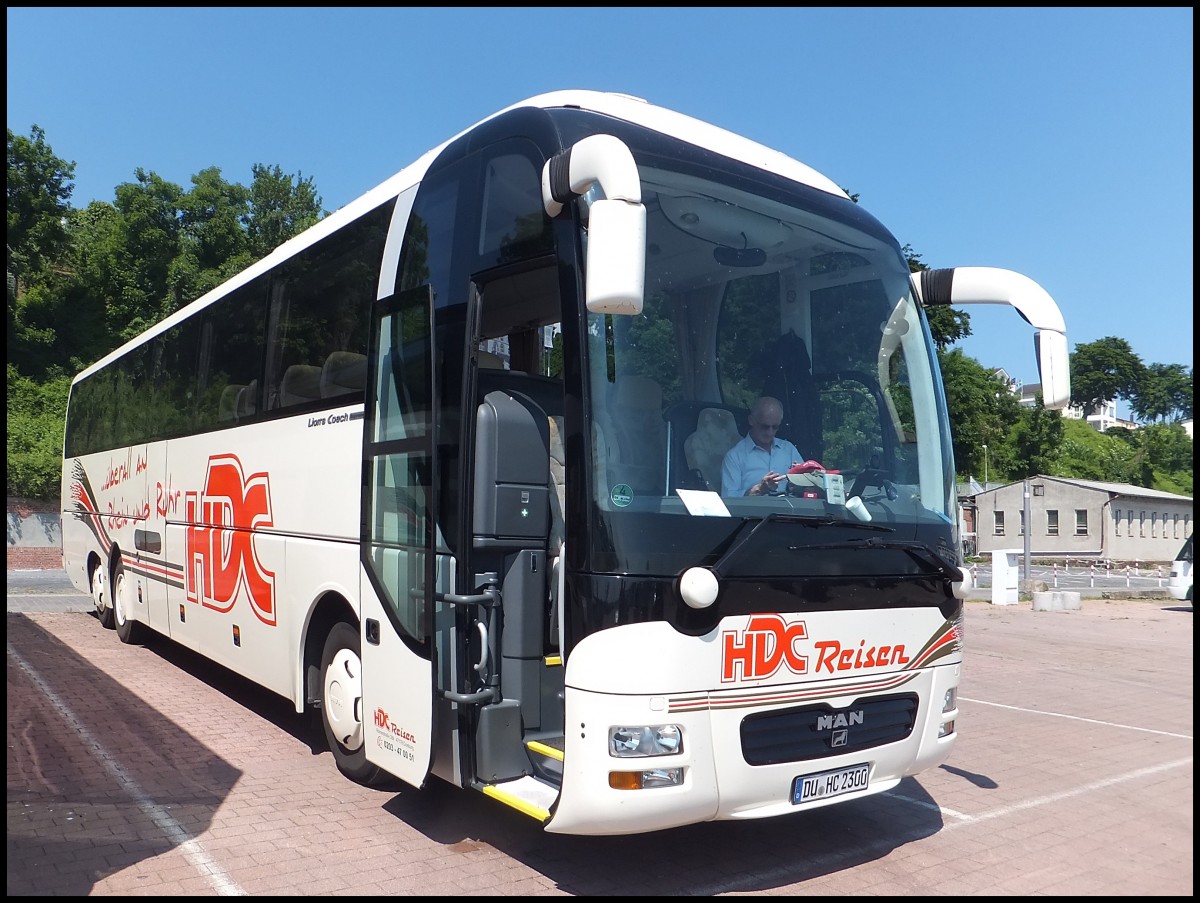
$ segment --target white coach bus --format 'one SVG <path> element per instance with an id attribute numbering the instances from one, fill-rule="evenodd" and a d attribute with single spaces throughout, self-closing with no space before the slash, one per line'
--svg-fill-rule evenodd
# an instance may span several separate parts
<path id="1" fill-rule="evenodd" d="M 1185 543 L 1180 549 L 1172 562 L 1168 583 L 1168 591 L 1172 598 L 1181 601 L 1192 601 L 1193 593 L 1193 536 L 1189 535 Z"/>
<path id="2" fill-rule="evenodd" d="M 974 267 L 911 274 L 897 239 L 830 180 L 789 157 L 714 126 L 624 95 L 568 91 L 536 97 L 488 117 L 79 374 L 72 385 L 65 434 L 62 519 L 65 570 L 126 643 L 152 630 L 291 700 L 297 712 L 318 709 L 333 759 L 347 777 L 366 784 L 394 776 L 420 788 L 432 777 L 490 795 L 563 834 L 624 834 L 713 820 L 771 817 L 881 792 L 947 758 L 956 739 L 963 589 L 951 441 L 939 369 L 924 310 L 934 304 L 1009 303 L 1033 326 L 1045 405 L 1061 408 L 1069 398 L 1065 325 L 1052 298 L 1013 271 Z M 800 471 L 744 488 L 721 483 L 724 454 L 737 444 L 767 472 Z M 746 437 L 751 421 L 776 432 L 774 443 Z M 769 418 L 752 413 L 761 396 L 778 400 Z M 803 461 L 776 460 L 786 438 Z"/>

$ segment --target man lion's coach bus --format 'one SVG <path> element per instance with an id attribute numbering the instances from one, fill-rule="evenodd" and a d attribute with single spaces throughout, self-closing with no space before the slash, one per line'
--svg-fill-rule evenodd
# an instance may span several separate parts
<path id="1" fill-rule="evenodd" d="M 963 612 L 955 481 L 945 395 L 924 309 L 933 305 L 1010 304 L 1033 326 L 1045 406 L 1061 407 L 1069 398 L 1065 325 L 1055 302 L 1033 281 L 1007 270 L 974 267 L 910 273 L 898 241 L 831 180 L 789 157 L 711 125 L 624 95 L 564 91 L 529 99 L 483 120 L 82 372 L 72 384 L 65 434 L 62 517 L 65 570 L 126 643 L 152 630 L 309 709 L 318 710 L 336 767 L 362 784 L 396 777 L 418 788 L 434 777 L 490 795 L 563 834 L 624 834 L 712 820 L 770 817 L 882 792 L 946 759 L 955 742 Z M 722 485 L 722 459 L 746 435 L 759 397 L 777 399 L 776 438 L 790 441 L 803 459 L 769 465 L 799 471 L 751 490 Z"/>

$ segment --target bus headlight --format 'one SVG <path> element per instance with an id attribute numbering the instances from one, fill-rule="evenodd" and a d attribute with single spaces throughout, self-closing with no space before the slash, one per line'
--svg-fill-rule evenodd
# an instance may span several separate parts
<path id="1" fill-rule="evenodd" d="M 610 756 L 622 758 L 630 758 L 681 754 L 683 750 L 681 730 L 677 724 L 648 726 L 620 726 L 610 728 L 609 735 Z"/>
<path id="2" fill-rule="evenodd" d="M 957 706 L 957 687 L 950 687 L 945 693 L 942 713 L 948 713 L 954 711 Z"/>
<path id="3" fill-rule="evenodd" d="M 951 687 L 945 692 L 942 710 L 943 715 L 949 714 L 955 712 L 957 707 L 957 687 Z M 938 734 L 939 739 L 946 737 L 954 733 L 955 729 L 955 722 L 952 718 L 948 720 L 944 720 L 940 723 Z"/>

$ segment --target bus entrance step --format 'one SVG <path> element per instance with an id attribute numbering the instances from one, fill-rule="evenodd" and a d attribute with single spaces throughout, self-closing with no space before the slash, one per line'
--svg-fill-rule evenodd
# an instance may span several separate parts
<path id="1" fill-rule="evenodd" d="M 550 818 L 550 810 L 558 796 L 558 786 L 552 786 L 532 776 L 524 776 L 519 778 L 494 784 L 476 785 L 484 794 L 543 822 Z"/>
<path id="2" fill-rule="evenodd" d="M 527 753 L 534 768 L 535 775 L 542 780 L 550 783 L 557 787 L 562 785 L 564 739 L 562 735 L 553 736 L 526 740 L 525 744 Z"/>

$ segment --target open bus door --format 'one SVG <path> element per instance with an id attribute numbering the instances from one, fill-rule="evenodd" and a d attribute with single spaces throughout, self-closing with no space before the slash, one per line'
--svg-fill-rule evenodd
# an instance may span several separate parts
<path id="1" fill-rule="evenodd" d="M 433 625 L 435 576 L 434 477 L 434 431 L 432 377 L 431 293 L 428 285 L 378 301 L 373 314 L 365 406 L 361 556 L 361 712 L 352 721 L 360 719 L 365 760 L 419 788 L 429 773 L 434 741 L 434 656 Z"/>

